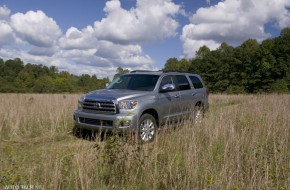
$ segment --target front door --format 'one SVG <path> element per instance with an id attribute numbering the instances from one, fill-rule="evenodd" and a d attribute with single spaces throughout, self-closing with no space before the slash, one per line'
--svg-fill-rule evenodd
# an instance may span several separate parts
<path id="1" fill-rule="evenodd" d="M 174 91 L 166 92 L 159 92 L 158 103 L 160 105 L 159 109 L 161 118 L 160 119 L 164 122 L 170 121 L 178 116 L 180 112 L 180 104 L 179 106 L 180 100 L 180 92 L 175 89 Z M 161 81 L 159 89 L 161 89 L 162 86 L 166 84 L 171 84 L 175 86 L 176 86 L 175 79 L 176 78 L 172 75 L 167 75 L 166 77 L 165 75 Z"/>

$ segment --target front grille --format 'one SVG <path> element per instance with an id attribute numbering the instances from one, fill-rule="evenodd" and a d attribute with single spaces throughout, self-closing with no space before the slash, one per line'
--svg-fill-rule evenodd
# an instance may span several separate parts
<path id="1" fill-rule="evenodd" d="M 109 120 L 107 120 L 93 119 L 89 118 L 79 117 L 79 122 L 81 123 L 93 125 L 104 126 L 112 127 L 113 125 L 113 121 Z"/>
<path id="2" fill-rule="evenodd" d="M 116 113 L 116 106 L 114 102 L 110 100 L 93 100 L 87 99 L 83 102 L 82 109 L 83 111 L 97 113 Z"/>

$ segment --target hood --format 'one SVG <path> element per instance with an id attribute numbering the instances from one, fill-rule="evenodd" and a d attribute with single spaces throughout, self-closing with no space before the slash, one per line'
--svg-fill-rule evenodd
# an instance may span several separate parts
<path id="1" fill-rule="evenodd" d="M 152 93 L 152 91 L 148 92 L 149 91 L 137 91 L 133 90 L 115 89 L 101 89 L 103 90 L 99 90 L 93 91 L 85 95 L 85 98 L 88 99 L 112 100 L 116 100 L 132 99 L 137 98 L 143 96 L 147 96 Z"/>

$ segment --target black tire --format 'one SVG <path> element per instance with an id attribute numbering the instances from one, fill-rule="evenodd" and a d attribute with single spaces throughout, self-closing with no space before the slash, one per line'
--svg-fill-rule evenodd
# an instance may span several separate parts
<path id="1" fill-rule="evenodd" d="M 83 132 L 82 129 L 81 129 L 77 126 L 76 125 L 74 126 L 72 131 L 74 136 L 79 137 L 80 137 Z"/>
<path id="2" fill-rule="evenodd" d="M 155 118 L 151 115 L 149 114 L 145 114 L 143 115 L 142 115 L 139 121 L 138 132 L 138 137 L 142 144 L 143 143 L 148 143 L 153 141 L 155 137 L 156 131 L 157 126 Z"/>
<path id="3" fill-rule="evenodd" d="M 72 132 L 74 133 L 72 134 L 76 137 L 84 139 L 91 138 L 93 137 L 93 131 L 90 131 L 85 129 L 79 128 L 79 127 L 75 125 Z"/>

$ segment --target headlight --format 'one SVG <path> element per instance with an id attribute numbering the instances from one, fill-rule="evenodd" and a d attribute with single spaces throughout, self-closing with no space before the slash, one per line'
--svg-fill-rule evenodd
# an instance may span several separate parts
<path id="1" fill-rule="evenodd" d="M 133 101 L 125 100 L 127 101 L 123 100 L 125 101 L 121 101 L 118 103 L 119 109 L 135 109 L 133 108 L 137 107 L 138 103 L 137 101 Z"/>
<path id="2" fill-rule="evenodd" d="M 85 96 L 82 96 L 78 101 L 78 109 L 81 109 L 83 105 L 84 99 L 85 101 Z"/>

